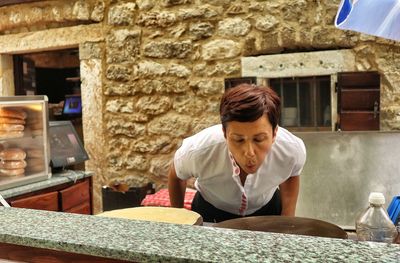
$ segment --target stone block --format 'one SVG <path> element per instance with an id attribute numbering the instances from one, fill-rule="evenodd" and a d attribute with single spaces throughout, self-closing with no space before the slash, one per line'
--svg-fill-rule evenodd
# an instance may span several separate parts
<path id="1" fill-rule="evenodd" d="M 202 55 L 202 59 L 206 60 L 206 61 L 223 59 L 232 58 L 240 55 L 241 51 L 241 45 L 235 41 L 227 39 L 219 39 L 208 42 L 208 43 L 203 45 L 202 52 L 201 57 Z"/>
<path id="2" fill-rule="evenodd" d="M 224 85 L 222 79 L 221 81 L 209 80 L 200 80 L 198 81 L 192 81 L 190 84 L 191 88 L 195 90 L 196 95 L 206 96 L 223 94 L 224 90 Z"/>
<path id="3" fill-rule="evenodd" d="M 220 35 L 225 36 L 232 36 L 234 37 L 243 36 L 249 33 L 250 29 L 251 29 L 251 25 L 248 21 L 238 17 L 234 18 L 227 18 L 219 22 L 218 25 L 217 33 Z"/>
<path id="4" fill-rule="evenodd" d="M 211 23 L 207 22 L 199 22 L 201 23 L 196 23 L 191 25 L 189 28 L 189 33 L 194 36 L 195 39 L 204 39 L 212 36 L 214 32 L 214 27 Z"/>
<path id="5" fill-rule="evenodd" d="M 109 132 L 114 135 L 124 135 L 128 137 L 136 138 L 145 134 L 145 125 L 143 124 L 128 122 L 125 120 L 121 118 L 114 118 L 113 120 L 109 121 L 106 123 L 106 127 Z"/>
<path id="6" fill-rule="evenodd" d="M 111 31 L 107 37 L 106 41 L 107 45 L 107 63 L 115 63 L 132 62 L 136 59 L 139 54 L 140 50 L 140 38 L 141 34 L 139 30 L 124 29 L 115 30 Z"/>
<path id="7" fill-rule="evenodd" d="M 127 82 L 130 78 L 132 73 L 132 69 L 129 66 L 125 65 L 111 65 L 107 67 L 106 74 L 107 79 L 111 80 Z"/>
<path id="8" fill-rule="evenodd" d="M 164 114 L 166 115 L 155 118 L 148 123 L 148 133 L 158 135 L 168 135 L 172 137 L 179 137 L 183 136 L 187 134 L 191 125 L 191 118 L 188 116 L 171 113 Z"/>
<path id="9" fill-rule="evenodd" d="M 108 14 L 108 23 L 112 25 L 118 25 L 116 26 L 125 25 L 132 25 L 134 21 L 135 15 L 135 10 L 136 4 L 131 2 L 126 2 L 128 3 L 120 3 L 111 7 Z"/>
<path id="10" fill-rule="evenodd" d="M 165 41 L 147 43 L 144 47 L 144 54 L 146 57 L 161 58 L 186 58 L 192 50 L 192 42 L 187 40 L 183 41 L 177 41 L 163 40 Z"/>
<path id="11" fill-rule="evenodd" d="M 175 13 L 171 12 L 164 11 L 160 12 L 153 12 L 141 13 L 138 18 L 137 23 L 139 25 L 145 27 L 159 27 L 163 28 L 171 26 L 175 24 L 177 20 Z"/>
<path id="12" fill-rule="evenodd" d="M 158 115 L 167 112 L 171 107 L 172 103 L 170 98 L 166 96 L 145 96 L 140 98 L 136 104 L 136 110 L 137 108 L 140 113 L 142 113 L 150 115 Z"/>

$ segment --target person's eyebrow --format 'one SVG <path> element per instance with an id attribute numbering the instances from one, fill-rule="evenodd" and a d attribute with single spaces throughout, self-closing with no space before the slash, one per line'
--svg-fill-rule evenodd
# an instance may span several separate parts
<path id="1" fill-rule="evenodd" d="M 270 134 L 266 132 L 262 132 L 262 133 L 255 134 L 254 137 L 261 136 L 267 136 Z"/>

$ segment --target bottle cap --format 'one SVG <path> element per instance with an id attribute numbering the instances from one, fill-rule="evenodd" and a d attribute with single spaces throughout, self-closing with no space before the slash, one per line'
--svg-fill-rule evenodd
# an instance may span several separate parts
<path id="1" fill-rule="evenodd" d="M 379 192 L 371 192 L 369 196 L 369 203 L 376 205 L 381 205 L 385 204 L 385 198 L 383 194 Z"/>

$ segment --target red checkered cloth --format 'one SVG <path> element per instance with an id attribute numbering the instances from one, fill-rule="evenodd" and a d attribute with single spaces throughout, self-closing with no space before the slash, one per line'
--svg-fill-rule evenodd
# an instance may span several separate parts
<path id="1" fill-rule="evenodd" d="M 162 189 L 160 190 L 154 194 L 149 194 L 142 200 L 141 205 L 144 206 L 154 206 L 169 207 L 171 206 L 170 202 L 168 189 Z M 197 191 L 193 189 L 186 189 L 184 201 L 184 208 L 191 210 L 191 207 L 192 201 Z"/>

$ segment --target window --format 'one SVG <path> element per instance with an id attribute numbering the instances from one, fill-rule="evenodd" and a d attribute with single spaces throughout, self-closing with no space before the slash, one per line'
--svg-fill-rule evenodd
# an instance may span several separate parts
<path id="1" fill-rule="evenodd" d="M 245 83 L 250 84 L 256 84 L 257 80 L 256 77 L 242 77 L 240 78 L 227 78 L 224 80 L 225 90 L 226 90 L 233 87 L 237 86 L 237 85 Z"/>
<path id="2" fill-rule="evenodd" d="M 331 130 L 332 123 L 331 118 L 331 85 L 330 76 L 315 76 L 311 77 L 303 77 L 285 78 L 269 79 L 269 86 L 275 90 L 281 98 L 281 115 L 280 126 L 289 128 L 289 129 L 297 131 L 312 131 Z"/>

